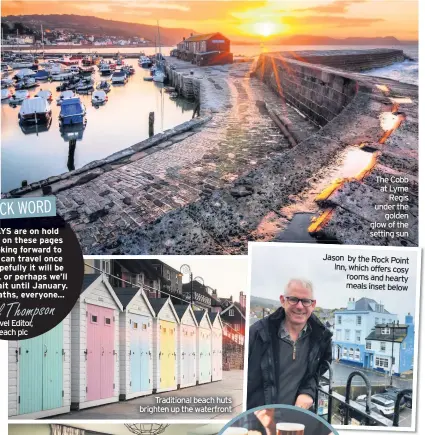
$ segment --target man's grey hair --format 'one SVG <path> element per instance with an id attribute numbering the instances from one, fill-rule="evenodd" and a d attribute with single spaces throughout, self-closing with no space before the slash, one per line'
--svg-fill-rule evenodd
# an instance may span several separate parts
<path id="1" fill-rule="evenodd" d="M 293 278 L 288 281 L 288 282 L 285 288 L 284 295 L 287 296 L 289 291 L 291 284 L 296 283 L 300 284 L 303 288 L 310 290 L 312 299 L 314 299 L 314 296 L 313 285 L 311 281 L 304 279 L 297 278 Z"/>

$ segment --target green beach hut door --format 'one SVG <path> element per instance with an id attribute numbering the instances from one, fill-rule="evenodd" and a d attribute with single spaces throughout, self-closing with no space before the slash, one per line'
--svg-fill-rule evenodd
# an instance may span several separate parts
<path id="1" fill-rule="evenodd" d="M 22 340 L 20 344 L 19 367 L 19 415 L 62 407 L 63 371 L 63 357 L 62 353 L 63 345 L 63 326 L 61 322 L 60 324 L 47 333 L 29 340 Z"/>

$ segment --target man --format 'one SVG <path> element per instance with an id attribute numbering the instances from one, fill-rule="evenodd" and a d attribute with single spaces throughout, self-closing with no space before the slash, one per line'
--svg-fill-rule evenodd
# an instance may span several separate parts
<path id="1" fill-rule="evenodd" d="M 331 362 L 332 358 L 331 338 L 332 334 L 313 313 L 316 303 L 314 298 L 312 285 L 309 281 L 298 279 L 291 279 L 287 285 L 284 294 L 280 296 L 281 307 L 275 312 L 250 327 L 249 340 L 247 403 L 247 409 L 269 404 L 282 404 L 293 405 L 308 409 L 312 407 L 317 389 L 318 376 L 324 373 L 327 369 L 326 361 Z"/>

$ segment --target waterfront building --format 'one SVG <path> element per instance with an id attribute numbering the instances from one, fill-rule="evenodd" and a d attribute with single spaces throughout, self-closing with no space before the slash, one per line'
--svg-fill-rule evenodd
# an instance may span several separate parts
<path id="1" fill-rule="evenodd" d="M 392 369 L 394 375 L 398 376 L 403 373 L 413 369 L 414 353 L 414 328 L 413 317 L 409 313 L 405 318 L 405 324 L 394 323 L 378 324 L 366 338 L 365 367 L 371 368 L 378 371 L 390 373 Z"/>
<path id="2" fill-rule="evenodd" d="M 377 325 L 391 323 L 397 320 L 397 315 L 389 312 L 385 309 L 383 304 L 379 303 L 375 300 L 363 297 L 357 301 L 353 298 L 350 298 L 346 309 L 335 311 L 333 345 L 333 359 L 355 366 L 371 368 L 370 355 L 366 348 L 366 339 Z"/>

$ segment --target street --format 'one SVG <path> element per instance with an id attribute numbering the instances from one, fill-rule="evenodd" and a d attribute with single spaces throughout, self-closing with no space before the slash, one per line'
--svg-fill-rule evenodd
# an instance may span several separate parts
<path id="1" fill-rule="evenodd" d="M 353 371 L 361 371 L 367 376 L 372 386 L 390 386 L 390 376 L 386 374 L 382 374 L 378 372 L 355 367 L 342 364 L 334 361 L 332 364 L 333 372 L 333 377 L 332 381 L 333 387 L 344 386 L 346 385 L 348 377 Z M 399 424 L 400 427 L 411 427 L 412 419 L 412 410 L 406 407 L 400 411 Z M 404 389 L 412 388 L 412 379 L 402 379 L 393 375 L 393 386 Z M 352 379 L 352 386 L 361 386 L 365 385 L 364 380 L 357 376 Z M 338 425 L 342 424 L 339 414 L 334 414 L 332 419 L 333 425 Z M 328 374 L 324 375 L 327 379 Z"/>
<path id="2" fill-rule="evenodd" d="M 75 411 L 55 417 L 55 419 L 64 419 L 68 420 L 77 419 L 97 419 L 101 420 L 108 419 L 151 419 L 156 421 L 173 418 L 180 419 L 230 419 L 242 412 L 243 382 L 243 370 L 233 370 L 231 371 L 223 371 L 223 380 L 169 392 L 165 393 L 155 394 L 126 401 L 122 401 L 106 405 Z M 160 406 L 175 409 L 182 405 L 167 405 L 158 403 L 157 398 L 192 398 L 231 398 L 231 404 L 222 402 L 218 404 L 221 407 L 231 407 L 231 412 L 227 413 L 214 412 L 210 413 L 190 412 L 140 412 L 141 408 L 146 410 L 146 407 Z M 197 405 L 187 405 L 193 407 L 197 406 L 201 407 L 206 405 L 201 404 Z M 210 403 L 206 406 L 215 406 Z"/>

